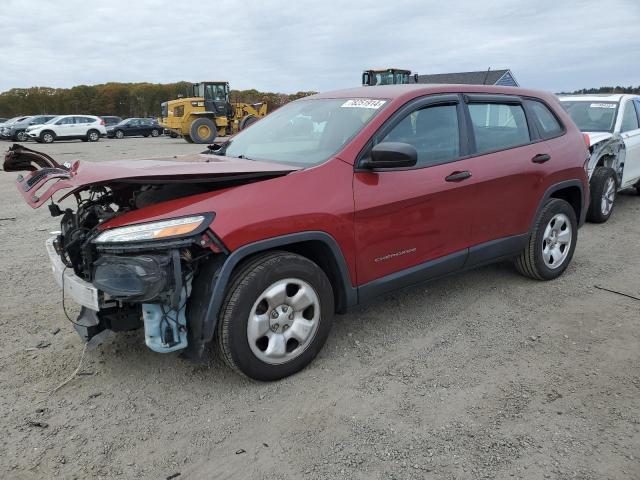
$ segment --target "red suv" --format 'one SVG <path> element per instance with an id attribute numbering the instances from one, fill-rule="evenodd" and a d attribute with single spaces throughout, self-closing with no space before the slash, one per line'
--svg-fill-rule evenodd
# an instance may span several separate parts
<path id="1" fill-rule="evenodd" d="M 18 177 L 17 187 L 31 207 L 39 207 L 60 190 L 77 200 L 76 211 L 49 204 L 52 215 L 61 215 L 61 233 L 46 242 L 55 276 L 65 295 L 83 306 L 75 327 L 86 340 L 106 329 L 117 331 L 144 328 L 146 345 L 158 352 L 178 351 L 197 360 L 212 339 L 229 366 L 260 381 L 279 379 L 300 370 L 314 358 L 327 338 L 334 313 L 402 287 L 498 261 L 513 260 L 521 274 L 544 281 L 560 276 L 570 263 L 588 206 L 587 149 L 584 138 L 551 94 L 506 87 L 449 85 L 405 85 L 357 88 L 311 96 L 286 105 L 224 143 L 201 154 L 176 158 L 60 165 L 47 155 L 14 144 L 5 159 L 4 170 L 29 171 Z"/>

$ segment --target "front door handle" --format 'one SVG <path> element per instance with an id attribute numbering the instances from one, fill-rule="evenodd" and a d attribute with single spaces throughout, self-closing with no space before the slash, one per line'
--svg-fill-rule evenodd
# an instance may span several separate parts
<path id="1" fill-rule="evenodd" d="M 467 179 L 471 177 L 471 173 L 468 171 L 457 171 L 444 178 L 448 182 L 458 182 Z"/>
<path id="2" fill-rule="evenodd" d="M 539 154 L 537 155 L 536 155 L 530 160 L 534 163 L 544 163 L 550 160 L 551 159 L 550 155 L 546 154 Z"/>

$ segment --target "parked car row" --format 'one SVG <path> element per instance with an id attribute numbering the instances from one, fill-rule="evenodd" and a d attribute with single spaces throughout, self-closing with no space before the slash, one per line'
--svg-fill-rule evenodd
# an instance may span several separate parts
<path id="1" fill-rule="evenodd" d="M 23 142 L 31 140 L 41 143 L 51 143 L 57 140 L 64 140 L 79 139 L 83 141 L 96 142 L 102 137 L 116 138 L 120 139 L 126 136 L 150 136 L 157 137 L 162 133 L 163 129 L 155 120 L 146 118 L 134 118 L 124 119 L 114 116 L 101 117 L 90 115 L 37 115 L 15 117 L 0 123 L 0 138 L 4 140 Z"/>

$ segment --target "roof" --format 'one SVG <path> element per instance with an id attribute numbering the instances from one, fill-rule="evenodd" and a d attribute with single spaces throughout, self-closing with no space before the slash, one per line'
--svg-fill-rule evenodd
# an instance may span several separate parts
<path id="1" fill-rule="evenodd" d="M 509 69 L 502 69 L 500 70 L 492 70 L 467 72 L 449 73 L 436 74 L 418 75 L 418 83 L 433 84 L 437 83 L 442 84 L 463 84 L 486 85 L 496 85 L 504 77 L 510 77 L 513 81 L 514 86 L 519 86 Z"/>
<path id="2" fill-rule="evenodd" d="M 406 101 L 419 96 L 442 93 L 482 93 L 495 94 L 518 95 L 529 96 L 543 98 L 555 98 L 555 96 L 547 92 L 516 87 L 493 85 L 430 84 L 409 84 L 407 85 L 393 85 L 367 86 L 326 92 L 303 98 L 300 100 L 323 98 L 361 98 L 384 99 L 394 100 L 399 99 Z"/>
<path id="3" fill-rule="evenodd" d="M 603 101 L 618 102 L 625 98 L 639 98 L 639 95 L 629 94 L 575 94 L 571 95 L 559 95 L 559 100 L 586 101 Z"/>

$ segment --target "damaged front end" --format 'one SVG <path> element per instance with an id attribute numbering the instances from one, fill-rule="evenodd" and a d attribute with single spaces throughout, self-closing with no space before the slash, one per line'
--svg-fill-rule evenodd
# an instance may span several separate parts
<path id="1" fill-rule="evenodd" d="M 60 217 L 60 232 L 46 243 L 54 275 L 63 292 L 63 302 L 70 298 L 82 307 L 74 327 L 87 342 L 105 330 L 126 331 L 144 327 L 146 345 L 154 351 L 165 353 L 180 350 L 192 359 L 199 359 L 212 335 L 210 301 L 220 269 L 230 252 L 211 229 L 215 216 L 213 211 L 200 211 L 174 216 L 171 202 L 179 200 L 184 211 L 184 198 L 218 190 L 284 175 L 295 169 L 236 159 L 209 159 L 207 155 L 195 156 L 183 161 L 167 160 L 112 162 L 106 164 L 58 164 L 51 157 L 15 144 L 5 156 L 4 169 L 8 171 L 27 171 L 18 177 L 17 187 L 31 206 L 36 208 L 51 198 L 58 190 L 69 189 L 61 199 L 74 196 L 76 208 L 63 208 L 52 200 L 48 208 L 52 216 Z M 128 223 L 123 218 L 136 219 Z"/>

